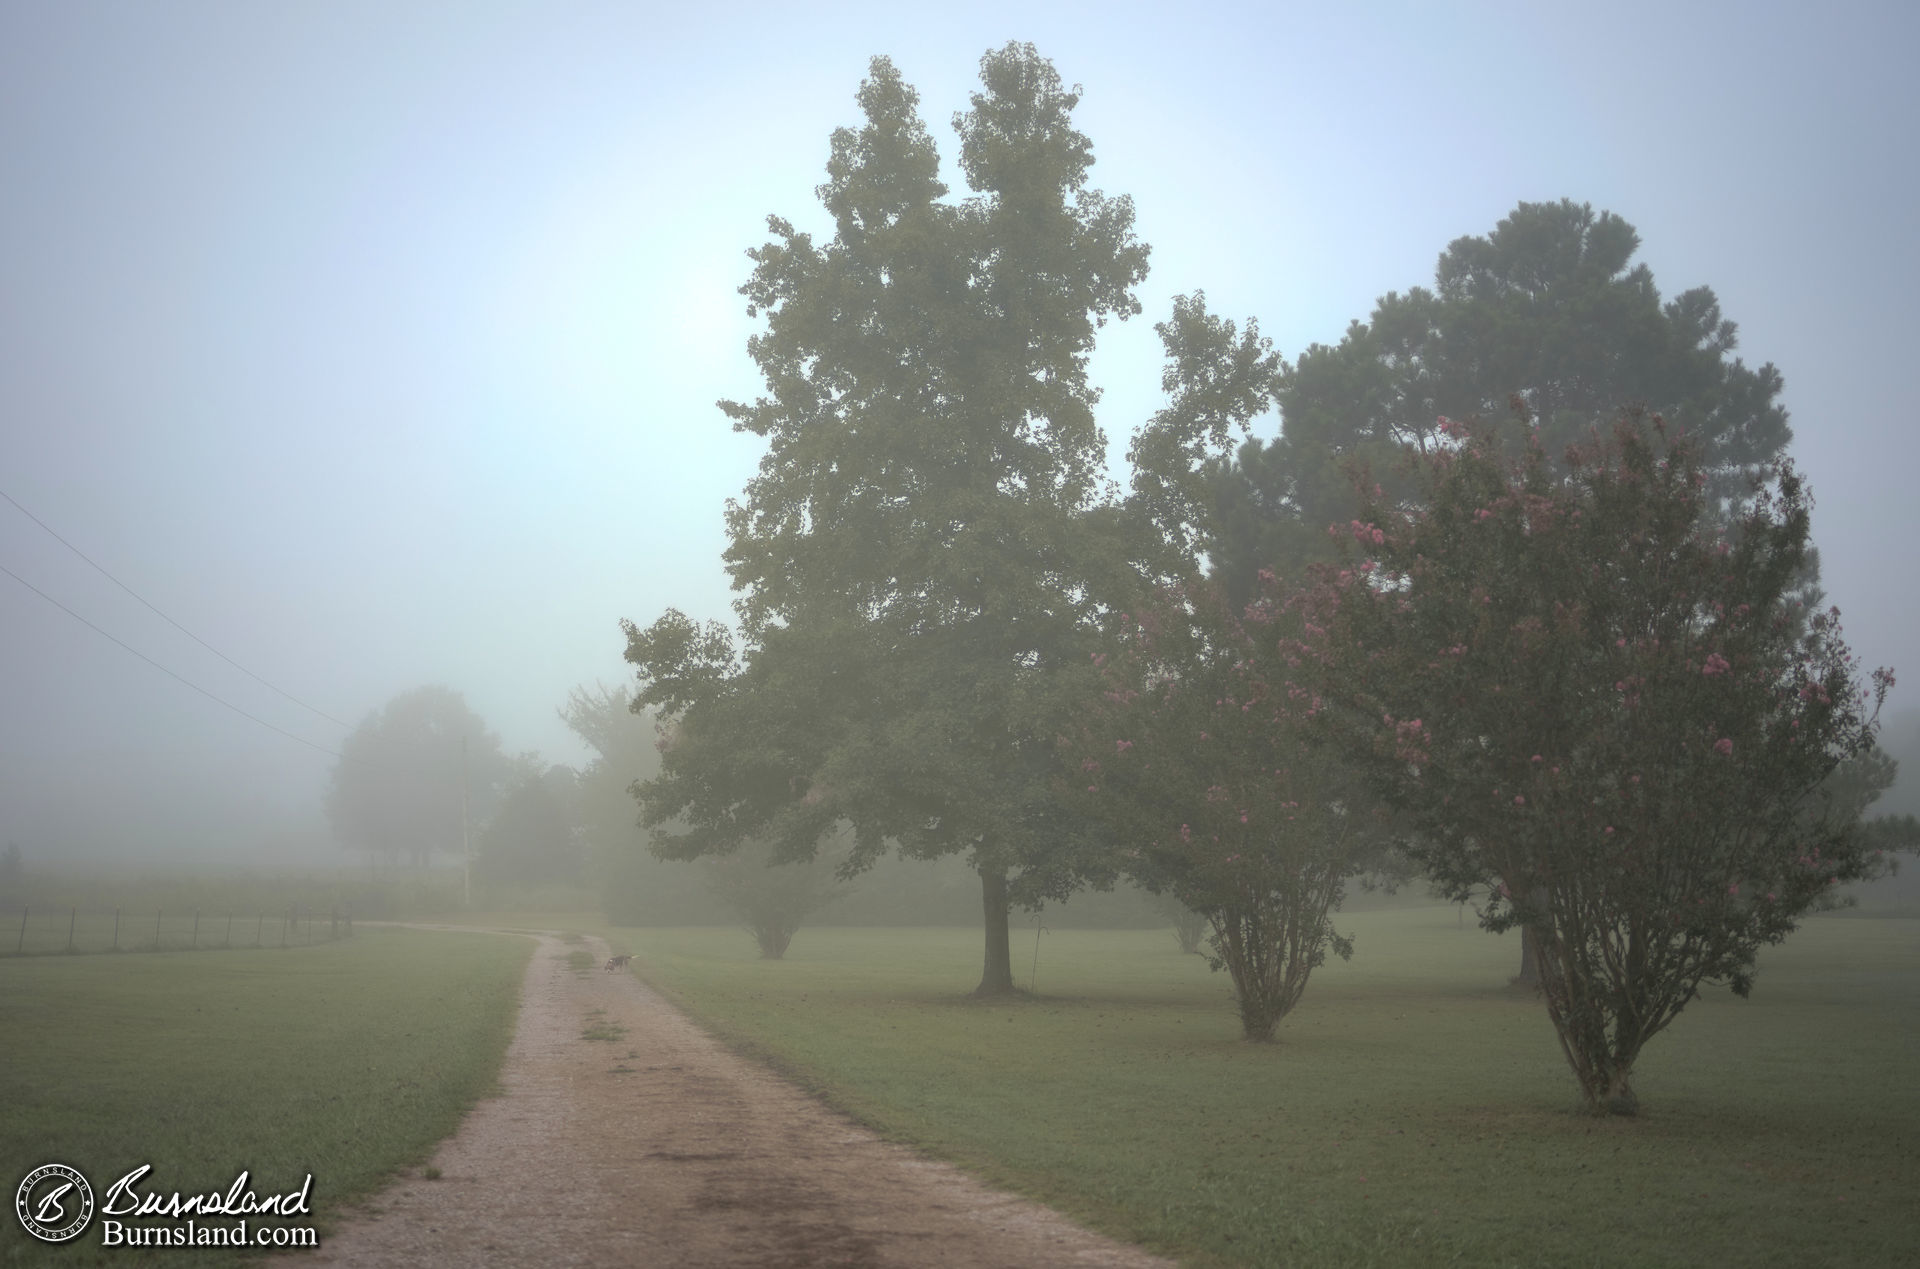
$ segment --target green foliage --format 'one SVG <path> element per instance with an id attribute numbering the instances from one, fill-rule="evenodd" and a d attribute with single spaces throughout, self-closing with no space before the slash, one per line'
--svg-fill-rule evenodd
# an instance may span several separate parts
<path id="1" fill-rule="evenodd" d="M 429 864 L 435 853 L 458 855 L 463 851 L 463 782 L 465 822 L 478 826 L 493 812 L 497 794 L 512 769 L 497 740 L 456 691 L 433 685 L 399 694 L 378 713 L 369 716 L 344 743 L 326 799 L 326 810 L 339 841 L 390 864 L 405 858 L 417 868 Z"/>
<path id="2" fill-rule="evenodd" d="M 1205 916 L 1212 930 L 1211 966 L 1230 972 L 1246 1039 L 1267 1042 L 1329 950 L 1350 957 L 1351 941 L 1335 933 L 1329 916 L 1340 905 L 1346 881 L 1383 842 L 1387 822 L 1320 732 L 1326 728 L 1314 676 L 1322 651 L 1319 632 L 1281 601 L 1270 572 L 1263 597 L 1239 616 L 1229 611 L 1218 588 L 1200 582 L 1167 592 L 1137 616 L 1122 615 L 1118 651 L 1102 656 L 1106 691 L 1090 708 L 1073 755 L 1087 784 L 1079 802 L 1121 845 L 1122 867 L 1138 882 Z"/>
<path id="3" fill-rule="evenodd" d="M 578 792 L 575 772 L 558 764 L 542 772 L 527 772 L 512 786 L 476 842 L 478 874 L 488 882 L 538 883 L 579 881 L 585 873 L 581 838 L 573 817 Z"/>
<path id="4" fill-rule="evenodd" d="M 1208 931 L 1208 922 L 1205 916 L 1188 907 L 1173 896 L 1164 893 L 1156 897 L 1158 910 L 1171 921 L 1176 943 L 1183 954 L 1203 954 L 1202 942 Z"/>
<path id="5" fill-rule="evenodd" d="M 1752 488 L 1731 527 L 1719 516 L 1699 446 L 1686 436 L 1668 441 L 1658 416 L 1622 419 L 1612 434 L 1568 451 L 1563 474 L 1535 441 L 1519 459 L 1503 459 L 1492 428 L 1455 426 L 1420 466 L 1415 511 L 1370 497 L 1343 539 L 1371 557 L 1350 568 L 1324 570 L 1317 603 L 1334 635 L 1337 713 L 1383 789 L 1412 816 L 1418 856 L 1450 898 L 1493 886 L 1482 924 L 1496 930 L 1524 924 L 1535 935 L 1548 1010 L 1589 1105 L 1632 1113 L 1631 1069 L 1641 1047 L 1712 981 L 1749 991 L 1758 947 L 1782 940 L 1836 885 L 1868 875 L 1875 863 L 1857 827 L 1863 800 L 1830 781 L 1839 764 L 1867 749 L 1891 675 L 1860 689 L 1834 611 L 1808 616 L 1795 595 L 1807 564 L 1810 496 L 1789 464 Z"/>
<path id="6" fill-rule="evenodd" d="M 1097 853 L 1080 851 L 1052 792 L 1053 739 L 1072 689 L 1066 671 L 1086 666 L 1100 604 L 1130 577 L 1101 480 L 1104 449 L 1085 368 L 1096 328 L 1109 316 L 1132 316 L 1148 252 L 1133 239 L 1131 203 L 1087 187 L 1092 147 L 1069 118 L 1078 99 L 1030 46 L 1011 44 L 982 58 L 982 89 L 955 122 L 971 197 L 950 202 L 914 93 L 886 59 L 876 59 L 858 97 L 865 123 L 834 132 L 822 199 L 836 230 L 823 244 L 776 216 L 742 293 L 767 327 L 748 344 L 767 386 L 757 401 L 721 403 L 734 425 L 768 442 L 758 473 L 728 512 L 727 566 L 740 596 L 742 641 L 671 611 L 644 630 L 629 624 L 627 658 L 638 669 L 641 707 L 661 709 L 674 726 L 660 776 L 641 787 L 646 824 L 664 832 L 657 848 L 672 857 L 724 854 L 750 840 L 768 841 L 782 860 L 804 860 L 842 822 L 855 830 L 846 870 L 859 870 L 892 846 L 913 857 L 966 853 L 981 875 L 989 930 L 983 990 L 1010 990 L 1006 907 L 1060 897 L 1100 866 Z"/>
<path id="7" fill-rule="evenodd" d="M 1129 510 L 1148 525 L 1158 545 L 1143 553 L 1151 568 L 1164 577 L 1178 579 L 1193 573 L 1201 550 L 1213 550 L 1226 531 L 1213 490 L 1227 474 L 1231 446 L 1275 400 L 1284 364 L 1250 319 L 1243 330 L 1207 311 L 1203 293 L 1175 298 L 1173 318 L 1155 327 L 1167 356 L 1161 383 L 1170 403 L 1138 431 L 1127 456 L 1134 469 Z"/>
<path id="8" fill-rule="evenodd" d="M 635 785 L 656 775 L 660 768 L 659 740 L 652 712 L 634 710 L 629 690 L 596 685 L 593 689 L 575 688 L 560 716 L 597 756 L 578 774 L 575 805 L 586 853 L 586 869 L 610 919 L 630 925 L 679 920 L 722 920 L 725 914 L 711 899 L 697 871 L 682 863 L 661 861 L 648 850 L 649 835 L 641 826 L 632 791 Z"/>
<path id="9" fill-rule="evenodd" d="M 1694 288 L 1663 304 L 1648 267 L 1633 262 L 1640 238 L 1619 216 L 1566 201 L 1520 205 L 1486 237 L 1460 237 L 1439 257 L 1435 288 L 1383 295 L 1367 322 L 1354 322 L 1337 346 L 1312 345 L 1286 370 L 1279 391 L 1285 433 L 1272 443 L 1250 442 L 1214 485 L 1222 531 L 1211 551 L 1237 599 L 1246 595 L 1260 566 L 1292 571 L 1325 555 L 1324 528 L 1356 514 L 1349 465 L 1369 465 L 1396 499 L 1412 495 L 1412 486 L 1395 483 L 1400 452 L 1430 453 L 1444 445 L 1435 421 L 1442 417 L 1503 422 L 1516 396 L 1533 416 L 1542 445 L 1551 456 L 1632 405 L 1664 413 L 1673 427 L 1695 438 L 1714 499 L 1739 499 L 1754 472 L 1783 456 L 1792 435 L 1778 397 L 1783 380 L 1771 364 L 1750 368 L 1734 355 L 1736 331 L 1707 287 Z"/>
<path id="10" fill-rule="evenodd" d="M 749 845 L 729 854 L 707 858 L 701 862 L 710 888 L 755 940 L 763 959 L 783 959 L 795 934 L 808 917 L 845 893 L 845 888 L 834 884 L 834 865 L 820 857 L 793 863 L 778 862 L 764 846 Z"/>

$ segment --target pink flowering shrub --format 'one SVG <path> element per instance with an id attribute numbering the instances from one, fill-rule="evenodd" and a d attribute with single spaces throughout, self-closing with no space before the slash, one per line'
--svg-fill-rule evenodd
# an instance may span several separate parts
<path id="1" fill-rule="evenodd" d="M 1098 756 L 1093 785 L 1075 798 L 1118 844 L 1129 876 L 1205 917 L 1211 932 L 1209 962 L 1232 978 L 1245 1038 L 1268 1042 L 1328 952 L 1350 957 L 1351 942 L 1336 933 L 1330 919 L 1365 851 L 1382 837 L 1380 818 L 1345 760 L 1326 746 L 1317 676 L 1325 651 L 1325 632 L 1306 626 L 1270 572 L 1263 575 L 1253 603 L 1240 613 L 1230 612 L 1218 588 L 1199 582 L 1165 593 L 1147 613 L 1121 621 L 1099 698 L 1088 702 L 1081 734 L 1067 742 L 1069 764 Z M 1419 752 L 1426 739 L 1418 721 L 1396 731 L 1400 745 Z"/>
<path id="2" fill-rule="evenodd" d="M 1330 636 L 1329 716 L 1385 796 L 1412 818 L 1421 862 L 1454 898 L 1492 891 L 1482 923 L 1494 931 L 1522 925 L 1535 939 L 1545 1002 L 1588 1105 L 1630 1114 L 1638 1106 L 1629 1078 L 1641 1046 L 1672 1021 L 1705 982 L 1748 993 L 1759 947 L 1780 941 L 1839 884 L 1875 867 L 1858 827 L 1859 804 L 1834 797 L 1827 780 L 1839 764 L 1869 748 L 1890 673 L 1863 691 L 1853 678 L 1836 611 L 1808 615 L 1798 602 L 1808 565 L 1810 496 L 1790 464 L 1767 470 L 1731 526 L 1709 504 L 1695 446 L 1666 434 L 1658 416 L 1623 420 L 1611 435 L 1569 450 L 1562 472 L 1534 445 L 1518 458 L 1502 457 L 1491 431 L 1464 429 L 1460 445 L 1417 460 L 1424 488 L 1418 513 L 1364 499 L 1363 522 L 1381 526 L 1386 545 L 1355 544 L 1379 562 L 1364 581 L 1334 565 L 1320 573 L 1309 611 Z M 1397 718 L 1421 718 L 1422 744 L 1412 748 Z"/>

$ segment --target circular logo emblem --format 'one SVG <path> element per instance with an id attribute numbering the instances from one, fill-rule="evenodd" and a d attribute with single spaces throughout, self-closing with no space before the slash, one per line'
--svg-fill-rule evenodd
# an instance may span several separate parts
<path id="1" fill-rule="evenodd" d="M 83 1233 L 94 1213 L 94 1197 L 88 1181 L 78 1170 L 63 1164 L 47 1164 L 36 1168 L 22 1181 L 16 1193 L 16 1214 L 29 1235 L 48 1243 L 65 1243 Z"/>

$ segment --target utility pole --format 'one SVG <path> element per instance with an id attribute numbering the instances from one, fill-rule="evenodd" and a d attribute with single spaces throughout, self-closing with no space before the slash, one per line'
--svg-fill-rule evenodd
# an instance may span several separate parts
<path id="1" fill-rule="evenodd" d="M 471 866 L 472 860 L 469 827 L 468 786 L 468 737 L 462 733 L 461 797 L 463 852 L 463 874 L 464 906 L 470 910 L 472 906 L 471 893 Z"/>

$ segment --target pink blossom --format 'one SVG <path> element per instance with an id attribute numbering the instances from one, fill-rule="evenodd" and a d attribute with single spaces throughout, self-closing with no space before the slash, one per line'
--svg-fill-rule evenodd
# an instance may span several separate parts
<path id="1" fill-rule="evenodd" d="M 1133 747 L 1134 742 L 1127 740 L 1116 740 L 1117 751 L 1122 753 Z"/>
<path id="2" fill-rule="evenodd" d="M 1624 648 L 1627 646 L 1627 642 L 1625 638 L 1620 638 L 1616 640 L 1616 648 Z"/>
<path id="3" fill-rule="evenodd" d="M 1525 806 L 1525 800 L 1524 796 L 1516 796 L 1513 803 L 1517 806 Z"/>
<path id="4" fill-rule="evenodd" d="M 1707 657 L 1703 667 L 1702 673 L 1707 676 L 1711 676 L 1727 672 L 1730 668 L 1730 664 L 1719 652 L 1713 652 Z"/>
<path id="5" fill-rule="evenodd" d="M 1733 749 L 1733 745 L 1731 739 L 1727 738 L 1721 738 L 1714 746 L 1715 751 L 1723 756 L 1730 756 Z"/>
<path id="6" fill-rule="evenodd" d="M 1239 819 L 1242 824 L 1248 823 L 1248 814 L 1244 811 L 1240 814 Z"/>
<path id="7" fill-rule="evenodd" d="M 1097 668 L 1103 666 L 1107 658 L 1106 653 L 1094 653 L 1092 656 L 1092 664 Z"/>
<path id="8" fill-rule="evenodd" d="M 1727 893 L 1733 896 L 1737 896 L 1739 892 L 1739 887 L 1737 882 L 1729 885 Z"/>
<path id="9" fill-rule="evenodd" d="M 1096 793 L 1098 788 L 1094 785 L 1088 785 L 1086 791 L 1089 793 Z"/>
<path id="10" fill-rule="evenodd" d="M 1543 760 L 1542 755 L 1536 753 L 1531 758 L 1531 763 L 1541 763 Z"/>
<path id="11" fill-rule="evenodd" d="M 1374 528 L 1371 535 L 1373 544 L 1377 546 L 1384 545 L 1385 536 L 1384 531 L 1378 528 Z"/>
<path id="12" fill-rule="evenodd" d="M 1614 827 L 1608 824 L 1603 831 L 1605 835 L 1613 835 L 1615 831 Z"/>

